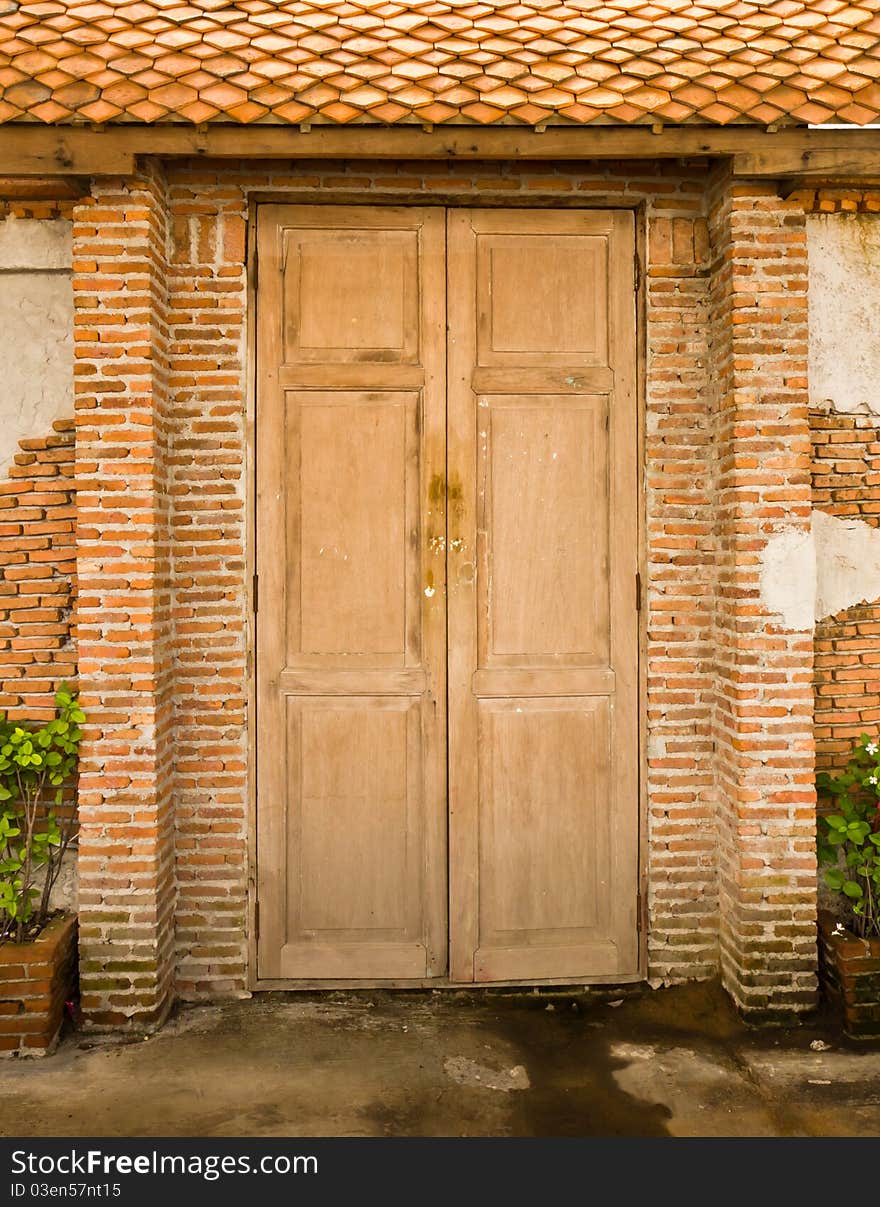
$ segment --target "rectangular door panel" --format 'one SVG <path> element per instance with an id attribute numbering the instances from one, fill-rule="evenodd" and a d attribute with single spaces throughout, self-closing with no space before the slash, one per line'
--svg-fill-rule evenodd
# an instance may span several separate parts
<path id="1" fill-rule="evenodd" d="M 349 965 L 345 976 L 424 976 L 425 953 L 419 941 L 422 927 L 424 824 L 422 813 L 421 718 L 418 698 L 288 697 L 287 870 L 290 895 L 286 907 L 289 942 L 284 947 L 279 975 L 290 979 L 326 976 L 325 965 L 339 961 L 344 950 Z"/>
<path id="2" fill-rule="evenodd" d="M 416 979 L 444 975 L 447 962 L 446 904 L 445 565 L 445 497 L 435 489 L 445 465 L 445 341 L 444 222 L 439 211 L 271 205 L 259 210 L 260 316 L 258 335 L 257 542 L 261 606 L 257 617 L 259 978 L 266 979 Z"/>
<path id="3" fill-rule="evenodd" d="M 419 462 L 418 395 L 414 392 L 310 392 L 288 394 L 288 468 L 299 465 L 298 523 L 291 530 L 292 546 L 285 551 L 290 566 L 298 568 L 299 598 L 292 598 L 288 616 L 288 665 L 336 665 L 341 657 L 375 667 L 420 664 L 419 548 Z"/>
<path id="4" fill-rule="evenodd" d="M 476 241 L 477 289 L 481 304 L 477 316 L 477 367 L 489 366 L 506 368 L 555 365 L 608 366 L 607 285 L 607 238 L 585 232 L 569 220 L 570 214 L 546 214 L 522 216 L 536 219 L 527 230 L 501 232 L 484 223 Z"/>
<path id="5" fill-rule="evenodd" d="M 609 617 L 608 584 L 607 397 L 511 396 L 479 396 L 480 440 L 478 451 L 478 539 L 480 562 L 478 618 L 486 619 L 488 629 L 480 632 L 480 666 L 543 664 L 560 661 L 567 665 L 608 665 Z"/>
<path id="6" fill-rule="evenodd" d="M 371 211 L 344 230 L 328 209 L 326 225 L 286 228 L 282 242 L 284 356 L 286 363 L 360 363 L 417 364 L 419 359 L 419 230 L 365 226 L 379 211 Z"/>
<path id="7" fill-rule="evenodd" d="M 637 974 L 638 780 L 636 572 L 638 568 L 633 218 L 628 212 L 486 211 L 449 213 L 449 644 L 451 976 L 457 981 L 572 979 Z"/>
<path id="8" fill-rule="evenodd" d="M 542 962 L 547 977 L 581 976 L 607 935 L 612 907 L 609 897 L 609 800 L 610 732 L 607 696 L 584 699 L 516 697 L 503 700 L 479 700 L 478 713 L 480 763 L 479 778 L 479 947 L 475 954 L 475 981 L 520 978 L 524 950 Z"/>

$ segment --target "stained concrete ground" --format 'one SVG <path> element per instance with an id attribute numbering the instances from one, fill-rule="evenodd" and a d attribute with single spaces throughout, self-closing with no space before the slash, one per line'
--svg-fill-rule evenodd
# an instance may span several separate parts
<path id="1" fill-rule="evenodd" d="M 256 996 L 252 999 L 182 1009 L 158 1034 L 145 1040 L 123 1042 L 68 1033 L 56 1054 L 40 1061 L 11 1060 L 0 1064 L 0 1134 L 32 1137 L 48 1135 L 140 1136 L 880 1136 L 880 1048 L 864 1049 L 845 1041 L 830 1014 L 790 1030 L 752 1030 L 744 1026 L 717 984 L 654 991 L 646 988 L 608 993 L 379 993 Z"/>

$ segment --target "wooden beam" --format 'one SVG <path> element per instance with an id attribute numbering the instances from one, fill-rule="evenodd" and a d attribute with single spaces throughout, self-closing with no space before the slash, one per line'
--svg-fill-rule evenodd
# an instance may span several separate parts
<path id="1" fill-rule="evenodd" d="M 870 182 L 880 181 L 880 145 L 872 149 L 847 146 L 812 148 L 805 145 L 801 150 L 785 148 L 779 151 L 769 148 L 738 153 L 733 158 L 733 174 L 741 177 L 786 179 L 801 181 Z"/>
<path id="2" fill-rule="evenodd" d="M 854 171 L 860 165 L 880 164 L 880 130 L 784 128 L 773 133 L 752 126 L 704 127 L 664 127 L 658 131 L 646 126 L 550 126 L 539 132 L 527 127 L 438 126 L 429 131 L 418 126 L 312 125 L 307 131 L 297 126 L 253 125 L 209 125 L 201 127 L 182 123 L 161 125 L 109 125 L 100 129 L 29 124 L 0 125 L 0 176 L 127 175 L 134 170 L 137 156 L 234 158 L 477 159 L 574 160 L 606 159 L 619 160 L 735 156 L 735 168 L 741 175 L 793 175 L 795 170 L 821 163 L 825 173 L 836 161 Z"/>
<path id="3" fill-rule="evenodd" d="M 130 134 L 126 137 L 111 134 L 105 143 L 105 132 L 81 129 L 7 125 L 0 127 L 0 176 L 47 176 L 54 175 L 89 176 L 97 174 L 131 175 L 135 167 L 135 152 L 131 144 L 134 140 Z"/>

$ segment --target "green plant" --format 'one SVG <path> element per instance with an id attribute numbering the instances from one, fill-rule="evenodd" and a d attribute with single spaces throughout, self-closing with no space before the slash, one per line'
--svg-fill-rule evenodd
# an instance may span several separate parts
<path id="1" fill-rule="evenodd" d="M 825 872 L 825 883 L 839 895 L 853 930 L 863 938 L 880 937 L 880 741 L 863 733 L 844 770 L 837 774 L 821 772 L 817 775 L 817 789 L 820 797 L 830 800 L 832 811 L 819 817 L 818 856 L 820 865 L 830 865 Z"/>
<path id="2" fill-rule="evenodd" d="M 76 693 L 65 682 L 55 695 L 56 717 L 38 729 L 27 729 L 0 714 L 0 941 L 24 942 L 45 926 L 49 913 L 49 897 L 60 870 L 64 855 L 77 829 L 73 807 L 55 813 L 64 801 L 65 786 L 76 772 L 83 714 Z M 43 874 L 40 887 L 35 881 Z"/>

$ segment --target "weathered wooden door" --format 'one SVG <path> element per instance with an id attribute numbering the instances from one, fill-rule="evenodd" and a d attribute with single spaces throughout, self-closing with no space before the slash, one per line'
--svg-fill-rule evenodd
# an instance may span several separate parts
<path id="1" fill-rule="evenodd" d="M 638 806 L 637 624 L 638 512 L 632 214 L 622 212 L 461 211 L 449 214 L 449 613 L 451 977 L 459 981 L 574 979 L 637 972 Z"/>
<path id="2" fill-rule="evenodd" d="M 534 981 L 633 975 L 638 971 L 637 474 L 632 215 L 622 212 L 393 209 L 273 206 L 259 208 L 257 551 L 260 595 L 257 648 L 259 980 Z"/>
<path id="3" fill-rule="evenodd" d="M 446 971 L 446 743 L 445 498 L 445 230 L 442 210 L 265 206 L 258 211 L 259 274 L 257 476 L 257 560 L 260 596 L 257 623 L 258 896 L 259 908 L 258 972 L 261 978 L 423 978 Z"/>

